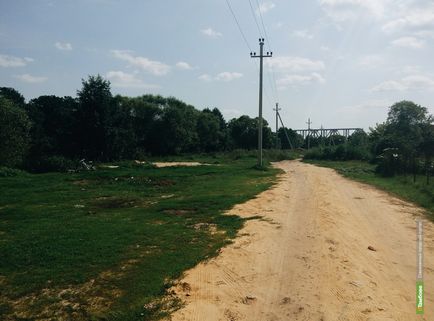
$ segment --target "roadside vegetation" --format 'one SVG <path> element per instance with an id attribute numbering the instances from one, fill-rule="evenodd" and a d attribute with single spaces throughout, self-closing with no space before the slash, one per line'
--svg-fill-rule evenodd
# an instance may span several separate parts
<path id="1" fill-rule="evenodd" d="M 429 114 L 426 108 L 408 101 L 402 101 L 390 107 L 387 119 L 384 123 L 377 124 L 375 128 L 371 128 L 369 133 L 357 132 L 336 146 L 325 146 L 320 144 L 305 153 L 304 160 L 311 163 L 336 169 L 340 173 L 351 178 L 374 185 L 424 207 L 428 212 L 430 218 L 434 220 L 434 184 L 431 177 L 434 172 L 433 164 L 434 150 L 434 133 L 433 116 Z"/>
<path id="2" fill-rule="evenodd" d="M 426 175 L 417 174 L 415 182 L 413 175 L 396 175 L 392 177 L 385 177 L 376 173 L 376 165 L 363 161 L 338 161 L 316 160 L 304 160 L 305 162 L 316 165 L 335 169 L 339 173 L 346 177 L 365 183 L 370 184 L 395 195 L 403 199 L 414 203 L 425 209 L 428 217 L 434 221 L 434 184 L 426 185 Z"/>

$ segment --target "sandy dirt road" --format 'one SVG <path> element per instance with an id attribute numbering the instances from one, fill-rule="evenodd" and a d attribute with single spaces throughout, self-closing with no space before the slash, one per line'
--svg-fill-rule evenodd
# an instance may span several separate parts
<path id="1" fill-rule="evenodd" d="M 422 214 L 416 207 L 366 185 L 345 179 L 330 169 L 321 168 L 295 161 L 286 161 L 275 164 L 285 171 L 277 185 L 256 198 L 233 208 L 229 213 L 247 217 L 261 214 L 265 220 L 249 220 L 233 244 L 223 249 L 219 256 L 188 271 L 174 291 L 187 305 L 172 316 L 173 321 L 248 321 L 306 320 L 313 321 L 359 320 L 392 321 L 434 320 L 434 225 L 425 221 L 425 316 L 415 315 L 416 277 L 416 218 Z M 377 251 L 368 250 L 369 245 Z"/>

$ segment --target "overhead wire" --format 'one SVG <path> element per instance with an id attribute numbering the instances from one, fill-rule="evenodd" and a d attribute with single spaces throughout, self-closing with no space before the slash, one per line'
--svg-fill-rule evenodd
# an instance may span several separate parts
<path id="1" fill-rule="evenodd" d="M 260 37 L 263 38 L 263 34 L 260 28 L 258 21 L 257 22 L 255 11 L 252 4 L 251 0 L 248 0 L 249 2 L 250 7 L 251 11 L 253 17 L 259 33 Z M 259 8 L 258 9 L 259 11 Z"/>
<path id="2" fill-rule="evenodd" d="M 238 19 L 232 6 L 229 0 L 225 0 L 228 8 L 235 22 L 245 44 L 251 53 L 252 52 L 253 52 L 252 48 L 250 45 Z M 262 38 L 262 32 L 256 19 L 254 12 L 253 5 L 252 6 L 251 0 L 249 0 L 250 8 L 252 12 L 254 19 L 260 35 Z M 272 104 L 271 100 L 267 92 L 266 87 L 263 88 L 264 94 L 266 99 L 270 105 Z M 259 62 L 255 60 L 255 64 L 258 71 L 259 71 Z"/>
<path id="3" fill-rule="evenodd" d="M 252 50 L 243 31 L 235 14 L 233 10 L 231 5 L 230 4 L 229 0 L 226 0 L 227 5 L 234 19 L 244 41 L 251 53 L 252 51 Z"/>
<path id="4" fill-rule="evenodd" d="M 264 33 L 265 37 L 267 40 L 267 46 L 269 51 L 272 52 L 271 47 L 272 47 L 270 38 L 268 35 L 265 25 L 261 10 L 260 0 L 255 0 L 258 8 L 258 11 L 261 23 Z M 279 99 L 277 87 L 277 84 L 274 71 L 273 64 L 269 64 L 270 68 L 270 70 L 267 70 L 269 74 L 271 70 L 272 82 L 272 86 L 271 86 L 274 91 L 274 92 L 277 102 Z"/>

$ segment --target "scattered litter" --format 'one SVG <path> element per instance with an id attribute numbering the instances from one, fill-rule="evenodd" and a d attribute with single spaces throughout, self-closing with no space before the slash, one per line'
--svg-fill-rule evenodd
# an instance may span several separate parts
<path id="1" fill-rule="evenodd" d="M 368 249 L 371 251 L 378 251 L 372 246 L 368 246 Z"/>
<path id="2" fill-rule="evenodd" d="M 84 208 L 85 206 L 81 204 L 75 204 L 74 207 L 77 208 Z"/>

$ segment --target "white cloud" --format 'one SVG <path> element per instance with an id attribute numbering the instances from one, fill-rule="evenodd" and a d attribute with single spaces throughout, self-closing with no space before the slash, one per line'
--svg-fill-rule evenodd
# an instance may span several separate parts
<path id="1" fill-rule="evenodd" d="M 46 81 L 47 79 L 47 77 L 33 76 L 29 74 L 23 74 L 21 75 L 15 75 L 14 77 L 24 82 L 29 83 L 41 83 Z"/>
<path id="2" fill-rule="evenodd" d="M 363 67 L 366 68 L 376 68 L 383 64 L 384 63 L 384 59 L 381 55 L 377 55 L 373 54 L 374 55 L 366 55 L 362 57 L 358 60 L 358 64 Z"/>
<path id="3" fill-rule="evenodd" d="M 413 35 L 423 39 L 434 39 L 434 30 L 421 30 L 413 33 Z"/>
<path id="4" fill-rule="evenodd" d="M 107 79 L 109 79 L 113 85 L 113 86 L 123 88 L 131 88 L 150 89 L 161 88 L 157 85 L 147 84 L 143 82 L 144 81 L 136 77 L 136 75 L 119 71 L 109 71 L 106 75 Z"/>
<path id="5" fill-rule="evenodd" d="M 434 26 L 434 5 L 432 4 L 422 8 L 417 8 L 405 7 L 396 18 L 391 20 L 383 25 L 382 30 L 390 33 L 396 31 L 409 29 L 416 28 L 424 28 L 429 29 Z"/>
<path id="6" fill-rule="evenodd" d="M 378 91 L 396 91 L 419 90 L 434 90 L 434 81 L 431 77 L 424 75 L 416 74 L 414 75 L 410 75 L 403 78 L 399 80 L 391 80 L 385 81 L 376 86 L 371 89 L 375 92 Z"/>
<path id="7" fill-rule="evenodd" d="M 386 99 L 373 99 L 375 100 L 370 100 L 357 104 L 343 107 L 342 109 L 359 110 L 373 109 L 386 108 L 392 105 L 394 103 L 390 100 Z"/>
<path id="8" fill-rule="evenodd" d="M 213 29 L 209 27 L 210 28 L 202 29 L 201 32 L 202 34 L 209 37 L 214 38 L 221 37 L 222 35 L 222 33 L 214 30 Z"/>
<path id="9" fill-rule="evenodd" d="M 71 43 L 65 42 L 57 42 L 53 45 L 58 49 L 64 51 L 68 51 L 72 50 L 72 46 Z"/>
<path id="10" fill-rule="evenodd" d="M 26 57 L 22 58 L 13 56 L 0 54 L 0 67 L 21 67 L 26 66 L 29 62 L 33 62 L 34 60 L 31 58 Z"/>
<path id="11" fill-rule="evenodd" d="M 165 75 L 170 72 L 170 66 L 161 62 L 151 60 L 145 57 L 139 56 L 135 56 L 133 52 L 128 50 L 111 50 L 112 55 L 119 59 L 127 62 L 134 66 L 138 67 L 154 75 L 160 76 Z"/>
<path id="12" fill-rule="evenodd" d="M 218 81 L 223 81 L 227 82 L 232 81 L 239 78 L 243 77 L 243 74 L 238 72 L 229 72 L 225 71 L 227 72 L 222 72 L 213 77 L 208 74 L 202 74 L 197 78 L 203 81 L 208 82 L 215 80 Z"/>
<path id="13" fill-rule="evenodd" d="M 276 6 L 273 2 L 269 1 L 267 1 L 260 4 L 258 10 L 257 8 L 256 13 L 257 15 L 264 14 L 276 7 Z"/>
<path id="14" fill-rule="evenodd" d="M 398 81 L 388 80 L 390 81 L 385 81 L 376 86 L 372 88 L 372 91 L 403 91 L 407 89 L 407 87 L 399 81 Z"/>
<path id="15" fill-rule="evenodd" d="M 367 15 L 376 18 L 380 18 L 384 17 L 388 9 L 388 5 L 393 2 L 390 0 L 319 0 L 320 4 L 328 15 L 334 20 L 341 22 L 342 21 L 354 19 L 363 15 Z"/>
<path id="16" fill-rule="evenodd" d="M 312 39 L 314 38 L 313 34 L 312 34 L 307 30 L 296 30 L 291 34 L 295 37 L 296 37 L 304 39 Z"/>
<path id="17" fill-rule="evenodd" d="M 325 80 L 322 75 L 319 74 L 315 72 L 307 75 L 293 74 L 288 74 L 281 78 L 276 81 L 279 90 L 285 89 L 288 87 L 307 85 L 314 83 L 321 83 L 319 84 L 325 83 Z"/>
<path id="18" fill-rule="evenodd" d="M 176 66 L 178 69 L 185 70 L 189 70 L 193 69 L 191 65 L 190 65 L 186 62 L 181 61 L 177 63 L 176 62 Z"/>
<path id="19" fill-rule="evenodd" d="M 199 76 L 198 79 L 203 81 L 208 82 L 212 81 L 212 77 L 210 75 L 206 74 L 203 74 Z"/>
<path id="20" fill-rule="evenodd" d="M 243 75 L 242 73 L 234 72 L 221 72 L 223 73 L 219 73 L 215 78 L 216 80 L 225 81 L 227 82 L 230 81 L 241 78 Z"/>
<path id="21" fill-rule="evenodd" d="M 275 68 L 275 71 L 280 72 L 286 72 L 291 71 L 295 72 L 306 71 L 317 71 L 325 69 L 325 65 L 323 61 L 316 61 L 301 57 L 285 56 L 278 57 L 274 57 L 270 59 L 266 60 L 266 64 L 271 67 Z"/>
<path id="22" fill-rule="evenodd" d="M 426 43 L 425 41 L 414 37 L 408 37 L 410 36 L 406 37 L 402 37 L 391 41 L 391 44 L 395 46 L 402 47 L 417 49 L 420 49 L 424 47 Z"/>

